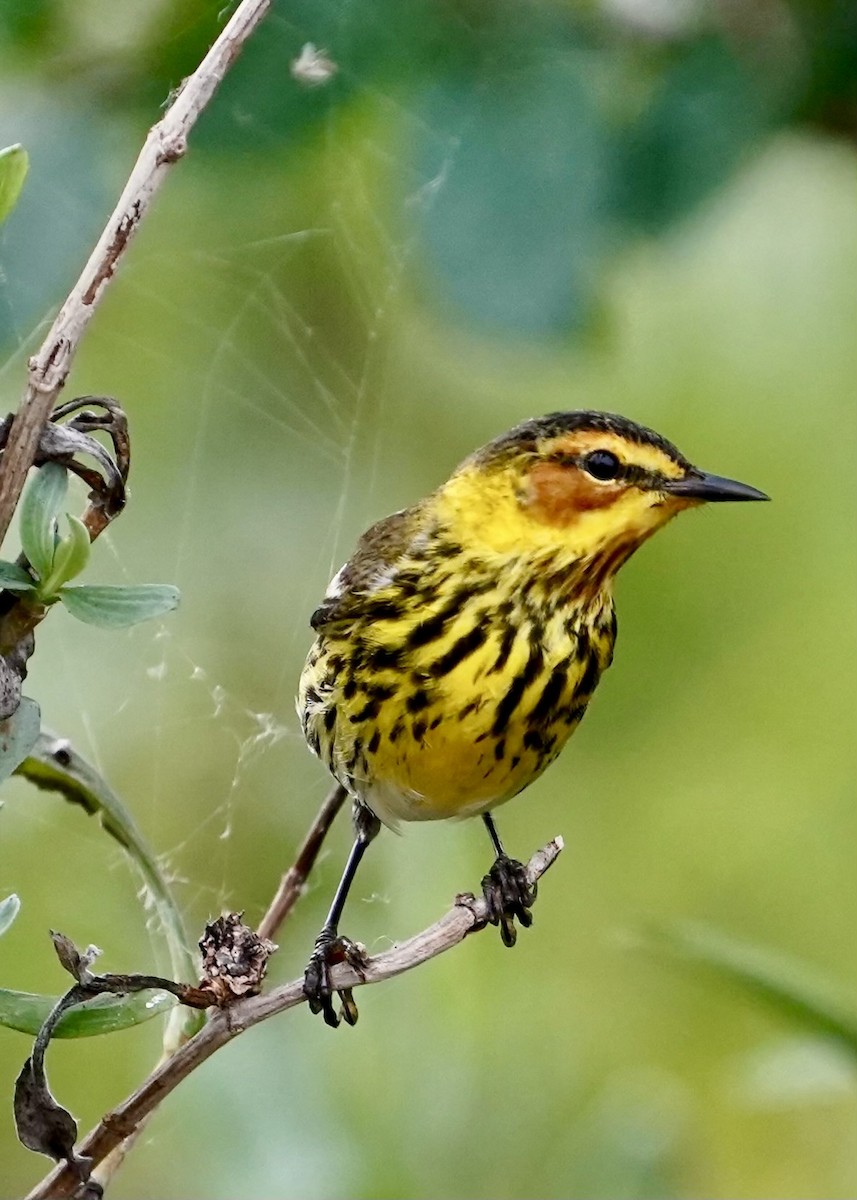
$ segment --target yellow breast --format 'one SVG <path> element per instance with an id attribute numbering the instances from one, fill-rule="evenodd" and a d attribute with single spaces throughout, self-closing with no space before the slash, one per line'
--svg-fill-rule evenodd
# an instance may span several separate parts
<path id="1" fill-rule="evenodd" d="M 561 607 L 543 608 L 501 579 L 453 607 L 439 602 L 405 622 L 399 617 L 353 625 L 345 638 L 321 636 L 307 660 L 299 701 L 309 742 L 326 762 L 333 774 L 384 821 L 440 819 L 482 813 L 514 796 L 536 778 L 555 757 L 582 716 L 602 670 L 610 661 L 614 631 L 610 598 L 585 615 Z"/>

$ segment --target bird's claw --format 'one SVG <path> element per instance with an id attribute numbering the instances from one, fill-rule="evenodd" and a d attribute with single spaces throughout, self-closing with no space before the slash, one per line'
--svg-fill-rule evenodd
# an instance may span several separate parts
<path id="1" fill-rule="evenodd" d="M 330 978 L 330 966 L 345 962 L 361 975 L 366 961 L 366 952 L 363 946 L 330 930 L 323 929 L 316 940 L 314 949 L 305 971 L 303 990 L 311 1012 L 315 1014 L 321 1013 L 326 1024 L 335 1029 L 342 1019 L 351 1027 L 357 1023 L 358 1012 L 351 988 L 335 989 L 342 1005 L 339 1014 L 335 1010 L 332 997 L 334 992 Z"/>
<path id="2" fill-rule="evenodd" d="M 532 923 L 532 914 L 530 910 L 537 896 L 537 884 L 529 881 L 524 864 L 501 854 L 481 883 L 488 911 L 488 922 L 499 925 L 502 941 L 509 948 L 516 943 L 517 931 L 514 923 L 516 918 L 522 927 L 529 927 Z"/>

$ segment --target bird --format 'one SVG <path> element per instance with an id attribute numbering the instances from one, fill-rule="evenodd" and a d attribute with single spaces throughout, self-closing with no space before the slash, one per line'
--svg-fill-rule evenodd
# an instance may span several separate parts
<path id="1" fill-rule="evenodd" d="M 769 500 L 768 495 L 742 482 L 701 471 L 661 434 L 618 414 L 576 409 L 525 420 L 474 452 L 431 495 L 371 526 L 331 582 L 310 623 L 316 635 L 300 678 L 297 705 L 305 739 L 352 803 L 354 840 L 343 875 L 305 971 L 303 988 L 311 1010 L 332 1026 L 357 1021 L 357 1009 L 350 989 L 339 989 L 340 1011 L 335 1009 L 329 967 L 344 960 L 359 968 L 363 947 L 338 933 L 346 898 L 364 852 L 383 826 L 396 830 L 401 823 L 481 816 L 492 842 L 495 860 L 482 882 L 489 917 L 508 947 L 516 943 L 517 925 L 529 927 L 536 893 L 521 862 L 506 854 L 491 812 L 526 789 L 554 760 L 584 716 L 600 677 L 612 662 L 617 628 L 613 594 L 614 576 L 639 546 L 681 511 L 711 502 Z"/>

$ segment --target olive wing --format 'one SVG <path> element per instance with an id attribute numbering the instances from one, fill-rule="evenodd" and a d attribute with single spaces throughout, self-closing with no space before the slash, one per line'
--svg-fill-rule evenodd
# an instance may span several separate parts
<path id="1" fill-rule="evenodd" d="M 401 562 L 412 544 L 418 525 L 418 508 L 411 508 L 394 513 L 375 524 L 362 535 L 353 555 L 333 578 L 322 602 L 312 615 L 310 621 L 311 627 L 318 633 L 329 632 L 334 626 L 339 633 L 346 626 L 366 615 L 371 609 L 370 602 L 377 592 L 391 583 Z"/>

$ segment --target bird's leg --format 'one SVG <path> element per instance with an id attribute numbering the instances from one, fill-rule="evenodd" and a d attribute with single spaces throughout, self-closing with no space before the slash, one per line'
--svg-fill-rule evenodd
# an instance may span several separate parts
<path id="1" fill-rule="evenodd" d="M 515 945 L 517 932 L 514 922 L 516 918 L 524 928 L 532 924 L 531 908 L 537 896 L 537 884 L 529 882 L 524 865 L 506 854 L 490 814 L 483 814 L 483 820 L 490 836 L 497 856 L 494 864 L 482 881 L 483 892 L 488 908 L 488 922 L 499 926 L 503 943 L 508 947 Z"/>
<path id="2" fill-rule="evenodd" d="M 337 992 L 342 1003 L 341 1013 L 337 1014 L 333 1006 L 329 967 L 344 961 L 359 971 L 365 961 L 364 951 L 358 944 L 338 934 L 338 927 L 347 897 L 359 864 L 368 846 L 380 830 L 380 821 L 368 808 L 356 802 L 353 813 L 355 839 L 325 922 L 318 936 L 304 976 L 304 990 L 311 1012 L 322 1013 L 326 1024 L 335 1028 L 340 1024 L 340 1017 L 352 1026 L 356 1023 L 358 1012 L 350 987 Z"/>

